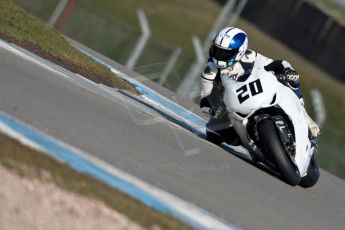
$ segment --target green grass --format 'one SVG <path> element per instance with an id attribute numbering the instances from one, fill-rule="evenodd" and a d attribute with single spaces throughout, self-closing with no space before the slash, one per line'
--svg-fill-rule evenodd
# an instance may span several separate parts
<path id="1" fill-rule="evenodd" d="M 16 44 L 25 48 L 41 56 L 59 64 L 74 72 L 78 73 L 98 83 L 102 83 L 111 86 L 129 90 L 134 92 L 134 88 L 126 82 L 113 74 L 111 72 L 108 68 L 95 62 L 86 56 L 82 54 L 69 44 L 56 30 L 51 28 L 37 18 L 29 14 L 15 4 L 10 0 L 0 0 L 0 7 L 1 11 L 0 18 L 0 38 Z"/>
<path id="2" fill-rule="evenodd" d="M 144 0 L 139 1 L 137 0 L 116 1 L 102 0 L 84 0 L 83 4 L 88 3 L 95 9 L 99 9 L 112 15 L 121 20 L 122 20 L 139 29 L 139 26 L 136 11 L 139 7 L 143 8 L 147 14 L 150 25 L 152 29 L 153 36 L 157 39 L 175 46 L 180 46 L 184 49 L 190 52 L 194 52 L 191 42 L 192 36 L 198 36 L 204 39 L 207 35 L 209 30 L 212 26 L 213 22 L 216 17 L 219 10 L 219 6 L 215 2 L 206 0 L 201 1 L 197 0 L 170 0 L 166 1 Z"/>
<path id="3" fill-rule="evenodd" d="M 179 0 L 160 1 L 146 0 L 141 1 L 135 0 L 118 1 L 102 0 L 84 0 L 78 2 L 72 14 L 70 19 L 66 24 L 63 32 L 69 36 L 100 52 L 122 64 L 125 64 L 140 35 L 140 30 L 136 11 L 140 7 L 145 9 L 152 32 L 152 38 L 147 46 L 143 55 L 138 61 L 136 71 L 149 77 L 155 74 L 160 76 L 170 56 L 176 47 L 182 47 L 183 51 L 174 70 L 168 79 L 167 86 L 172 89 L 176 89 L 178 85 L 189 69 L 190 63 L 192 63 L 194 58 L 194 52 L 191 39 L 194 35 L 199 36 L 202 40 L 205 39 L 219 11 L 219 6 L 214 1 L 203 0 L 201 5 L 199 0 L 191 0 L 187 1 Z M 39 2 L 49 5 L 49 9 L 56 7 L 56 1 L 33 0 L 33 4 L 29 4 L 26 0 L 15 0 L 21 5 L 25 7 L 32 13 L 46 20 L 45 4 L 38 8 Z M 151 64 L 155 64 L 154 68 L 150 69 Z"/>
<path id="4" fill-rule="evenodd" d="M 55 183 L 60 187 L 80 195 L 94 198 L 101 201 L 108 206 L 122 213 L 146 229 L 190 229 L 192 228 L 172 217 L 160 213 L 135 200 L 102 182 L 92 177 L 82 173 L 76 172 L 66 165 L 46 155 L 24 146 L 18 142 L 0 133 L 0 163 L 23 177 L 30 178 L 37 178 L 44 181 Z"/>
<path id="5" fill-rule="evenodd" d="M 344 154 L 345 146 L 345 133 L 340 131 L 331 125 L 326 123 L 326 124 L 323 128 L 324 135 L 321 136 L 319 145 L 320 149 L 316 155 L 316 158 L 319 163 L 321 167 L 334 174 L 344 179 L 345 179 L 345 169 L 344 171 L 345 163 L 345 158 Z"/>

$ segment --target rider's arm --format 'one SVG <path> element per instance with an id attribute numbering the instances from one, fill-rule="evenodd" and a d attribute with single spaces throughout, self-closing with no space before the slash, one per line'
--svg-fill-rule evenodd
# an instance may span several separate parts
<path id="1" fill-rule="evenodd" d="M 213 88 L 213 83 L 216 77 L 218 70 L 216 66 L 214 64 L 210 58 L 207 63 L 205 65 L 201 74 L 201 97 L 200 108 L 205 108 L 203 107 L 210 108 L 211 106 L 207 98 L 211 93 Z"/>
<path id="2" fill-rule="evenodd" d="M 289 85 L 290 87 L 295 88 L 299 88 L 300 84 L 299 78 L 299 74 L 294 70 L 289 62 L 282 60 L 276 60 L 268 59 L 268 57 L 266 61 L 264 67 L 266 71 L 270 71 L 274 73 L 278 78 L 278 79 L 282 81 L 286 81 Z M 283 79 L 279 79 L 279 77 L 283 77 Z"/>
<path id="3" fill-rule="evenodd" d="M 272 61 L 265 65 L 265 67 L 264 67 L 266 71 L 273 71 L 276 75 L 280 75 L 284 74 L 284 70 L 288 68 L 293 69 L 291 65 L 287 61 L 281 60 L 272 60 Z"/>

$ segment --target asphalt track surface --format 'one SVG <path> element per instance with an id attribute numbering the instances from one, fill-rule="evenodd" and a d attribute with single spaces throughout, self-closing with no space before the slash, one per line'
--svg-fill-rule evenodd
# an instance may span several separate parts
<path id="1" fill-rule="evenodd" d="M 209 143 L 189 132 L 164 121 L 155 113 L 145 112 L 145 108 L 128 107 L 128 103 L 115 102 L 89 91 L 66 80 L 54 73 L 10 53 L 0 48 L 0 110 L 67 143 L 94 155 L 107 162 L 149 183 L 165 190 L 214 214 L 244 229 L 344 229 L 345 221 L 345 183 L 340 179 L 322 170 L 321 177 L 317 185 L 311 189 L 304 189 L 300 187 L 292 187 L 264 171 L 257 168 L 226 151 Z M 190 149 L 199 149 L 197 154 L 188 155 Z M 161 122 L 147 122 L 157 119 Z"/>

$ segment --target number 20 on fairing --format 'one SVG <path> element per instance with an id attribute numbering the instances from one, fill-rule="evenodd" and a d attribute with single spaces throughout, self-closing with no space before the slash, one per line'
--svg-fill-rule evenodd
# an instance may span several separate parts
<path id="1" fill-rule="evenodd" d="M 252 96 L 254 96 L 263 92 L 263 89 L 261 84 L 260 79 L 258 79 L 256 80 L 245 85 L 244 85 L 235 91 L 240 94 L 238 94 L 238 99 L 240 103 L 241 104 Z M 248 85 L 249 87 L 249 91 L 251 92 L 248 92 Z"/>

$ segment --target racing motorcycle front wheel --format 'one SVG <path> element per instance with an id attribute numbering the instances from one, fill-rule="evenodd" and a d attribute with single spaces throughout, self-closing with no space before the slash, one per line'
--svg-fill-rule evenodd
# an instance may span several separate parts
<path id="1" fill-rule="evenodd" d="M 301 180 L 301 178 L 297 168 L 295 166 L 285 149 L 279 135 L 273 122 L 271 119 L 264 119 L 257 125 L 260 138 L 264 147 L 266 151 L 271 157 L 273 161 L 286 183 L 291 184 L 289 185 L 295 186 L 299 184 Z"/>
<path id="2" fill-rule="evenodd" d="M 299 184 L 301 187 L 305 188 L 309 188 L 313 186 L 317 183 L 318 180 L 320 175 L 317 163 L 313 156 L 311 159 L 307 172 L 307 175 L 303 177 L 302 178 Z"/>

